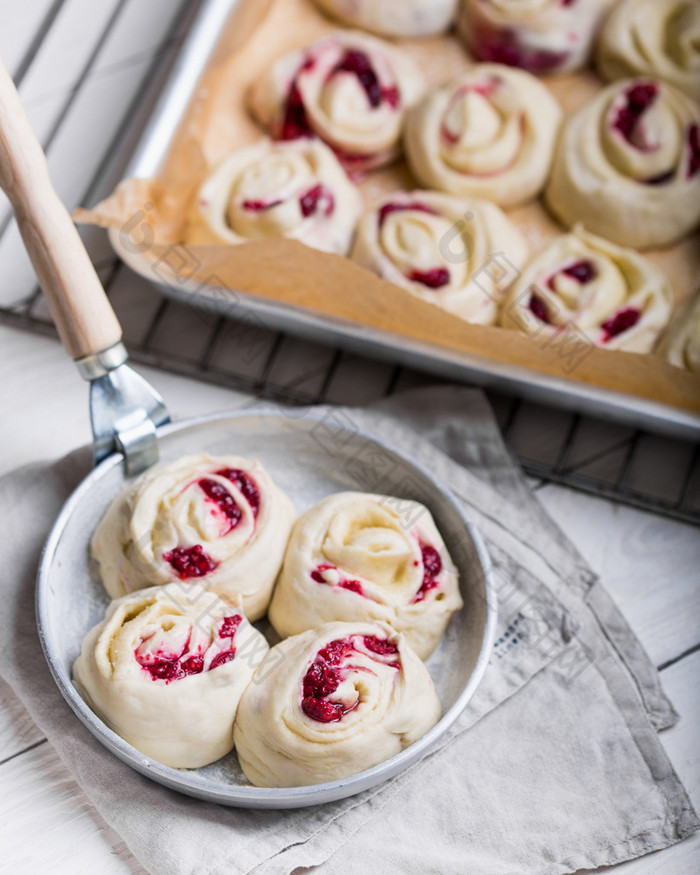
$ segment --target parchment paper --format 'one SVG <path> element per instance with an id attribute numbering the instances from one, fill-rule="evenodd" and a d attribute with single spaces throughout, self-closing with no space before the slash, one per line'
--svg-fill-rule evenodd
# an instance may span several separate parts
<path id="1" fill-rule="evenodd" d="M 171 282 L 182 286 L 184 269 L 191 285 L 215 277 L 217 285 L 311 309 L 329 315 L 545 373 L 700 412 L 700 377 L 674 368 L 656 356 L 601 350 L 584 343 L 576 332 L 565 332 L 561 340 L 550 343 L 500 328 L 469 325 L 341 257 L 318 252 L 288 239 L 269 239 L 233 246 L 189 247 L 186 256 L 179 250 L 192 197 L 211 169 L 236 148 L 256 141 L 264 134 L 246 110 L 247 89 L 276 58 L 337 28 L 307 0 L 243 0 L 233 11 L 156 179 L 125 180 L 112 195 L 92 210 L 77 210 L 75 220 L 120 229 L 120 238 L 136 256 L 129 262 L 151 280 L 172 273 Z M 423 40 L 401 40 L 401 45 L 418 60 L 431 86 L 451 78 L 471 62 L 455 35 Z M 700 284 L 700 237 L 697 233 L 668 250 L 644 253 L 668 275 L 678 304 Z M 562 231 L 539 201 L 508 211 L 535 252 Z M 545 80 L 567 113 L 576 109 L 602 86 L 593 71 L 549 77 Z M 404 161 L 370 174 L 358 184 L 368 206 L 392 190 L 418 187 Z"/>

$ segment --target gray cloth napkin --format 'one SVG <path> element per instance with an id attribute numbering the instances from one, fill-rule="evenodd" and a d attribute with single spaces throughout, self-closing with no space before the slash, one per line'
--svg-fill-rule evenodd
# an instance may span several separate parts
<path id="1" fill-rule="evenodd" d="M 551 875 L 610 865 L 669 845 L 695 832 L 698 818 L 657 737 L 657 731 L 678 719 L 645 652 L 586 563 L 539 505 L 506 452 L 488 406 L 479 392 L 449 388 L 404 393 L 372 412 L 326 407 L 329 422 L 352 423 L 416 460 L 449 487 L 480 528 L 495 564 L 499 605 L 499 627 L 490 665 L 475 697 L 451 730 L 417 764 L 385 783 L 350 799 L 313 808 L 282 812 L 229 809 L 172 793 L 129 769 L 103 748 L 72 714 L 52 682 L 39 645 L 34 616 L 34 580 L 40 547 L 65 498 L 89 468 L 88 451 L 79 451 L 48 468 L 32 465 L 0 480 L 1 550 L 0 596 L 7 609 L 0 618 L 0 670 L 108 824 L 117 831 L 140 862 L 154 874 L 284 873 L 316 867 L 320 873 L 346 873 L 367 869 L 389 873 L 472 873 L 476 875 Z"/>

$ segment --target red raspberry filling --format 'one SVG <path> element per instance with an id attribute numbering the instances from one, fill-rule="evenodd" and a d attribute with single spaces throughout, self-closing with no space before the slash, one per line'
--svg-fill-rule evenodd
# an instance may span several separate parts
<path id="1" fill-rule="evenodd" d="M 600 326 L 603 333 L 602 342 L 606 343 L 615 337 L 637 324 L 641 316 L 640 311 L 630 307 L 619 311 Z"/>
<path id="2" fill-rule="evenodd" d="M 261 500 L 258 488 L 252 477 L 245 471 L 238 469 L 231 469 L 229 468 L 216 471 L 216 475 L 227 479 L 235 485 L 243 495 L 251 508 L 254 518 L 258 516 Z"/>
<path id="3" fill-rule="evenodd" d="M 337 566 L 326 563 L 321 563 L 310 574 L 311 578 L 316 582 L 322 584 L 329 584 L 324 576 L 323 572 L 330 570 L 337 570 Z M 349 590 L 359 595 L 365 596 L 363 588 L 359 581 L 348 579 L 342 579 L 334 586 L 336 587 Z"/>
<path id="4" fill-rule="evenodd" d="M 187 641 L 180 653 L 172 654 L 166 654 L 161 652 L 140 654 L 139 649 L 145 641 L 142 640 L 134 652 L 136 661 L 151 675 L 152 680 L 164 680 L 168 682 L 182 678 L 190 674 L 201 673 L 203 666 L 203 661 L 200 655 L 188 656 L 190 637 L 189 635 Z"/>
<path id="5" fill-rule="evenodd" d="M 442 570 L 443 566 L 441 558 L 437 549 L 429 545 L 421 544 L 421 550 L 423 566 L 423 578 L 420 588 L 412 601 L 415 603 L 423 600 L 428 592 L 440 585 L 436 579 Z"/>
<path id="6" fill-rule="evenodd" d="M 331 564 L 323 563 L 313 570 L 310 575 L 312 579 L 316 582 L 324 584 L 328 582 L 326 580 L 322 572 L 332 569 L 336 569 L 336 566 Z"/>
<path id="7" fill-rule="evenodd" d="M 535 317 L 546 324 L 550 324 L 549 312 L 546 304 L 540 297 L 533 293 L 531 295 L 528 307 Z"/>
<path id="8" fill-rule="evenodd" d="M 598 275 L 595 266 L 590 260 L 582 259 L 558 270 L 548 279 L 547 285 L 551 290 L 555 291 L 555 283 L 557 276 L 562 274 L 574 280 L 583 285 L 592 282 Z M 538 298 L 539 304 L 543 307 L 546 313 L 546 307 L 542 301 Z M 532 310 L 532 299 L 529 306 Z M 547 318 L 542 321 L 549 321 Z"/>
<path id="9" fill-rule="evenodd" d="M 337 722 L 345 715 L 356 708 L 360 700 L 347 707 L 342 703 L 328 701 L 327 697 L 334 693 L 344 678 L 346 670 L 353 668 L 345 663 L 347 658 L 357 652 L 353 639 L 349 637 L 332 641 L 319 650 L 314 661 L 308 669 L 303 679 L 301 708 L 308 717 L 322 723 Z M 380 657 L 394 656 L 399 650 L 390 642 L 379 639 L 374 636 L 363 636 L 363 642 L 366 649 Z M 400 669 L 400 662 L 385 663 L 382 659 L 377 659 L 393 668 Z"/>
<path id="10" fill-rule="evenodd" d="M 366 648 L 374 653 L 383 656 L 392 656 L 398 654 L 398 647 L 388 640 L 381 640 L 373 636 L 364 636 L 363 640 Z M 397 663 L 391 663 L 398 668 L 401 664 Z"/>
<path id="11" fill-rule="evenodd" d="M 313 137 L 314 133 L 309 123 L 301 94 L 297 82 L 299 76 L 304 72 L 311 69 L 315 66 L 315 61 L 311 58 L 307 58 L 300 68 L 291 84 L 284 109 L 283 117 L 276 138 L 284 141 L 307 137 Z"/>
<path id="12" fill-rule="evenodd" d="M 368 56 L 364 52 L 357 50 L 348 50 L 330 74 L 328 79 L 339 73 L 349 73 L 355 75 L 366 94 L 371 109 L 377 108 L 384 102 L 396 110 L 401 104 L 400 92 L 396 86 L 382 87 Z M 313 68 L 316 62 L 313 58 L 308 58 L 302 65 L 290 85 L 281 122 L 276 137 L 282 140 L 291 140 L 306 137 L 314 137 L 315 133 L 308 119 L 301 92 L 298 85 L 298 79 L 301 74 Z"/>
<path id="13" fill-rule="evenodd" d="M 378 212 L 378 224 L 381 229 L 387 217 L 394 212 L 405 211 L 418 211 L 433 215 L 436 215 L 436 211 L 424 204 L 419 202 L 410 202 L 405 204 L 393 202 L 383 205 Z"/>
<path id="14" fill-rule="evenodd" d="M 376 108 L 381 104 L 382 92 L 378 78 L 366 54 L 357 50 L 349 50 L 333 70 L 331 75 L 341 72 L 348 72 L 355 75 L 366 93 L 370 106 Z"/>
<path id="15" fill-rule="evenodd" d="M 163 560 L 171 565 L 178 577 L 182 580 L 187 580 L 204 576 L 216 569 L 219 565 L 205 553 L 201 545 L 196 545 L 189 547 L 176 547 L 172 550 L 163 554 Z"/>
<path id="16" fill-rule="evenodd" d="M 218 638 L 233 638 L 235 635 L 242 621 L 242 617 L 239 615 L 234 615 L 223 618 L 218 633 Z"/>
<path id="17" fill-rule="evenodd" d="M 588 260 L 584 259 L 562 268 L 560 272 L 571 278 L 576 280 L 581 284 L 586 284 L 592 282 L 597 276 L 597 271 L 593 263 Z"/>
<path id="18" fill-rule="evenodd" d="M 243 208 L 249 211 L 255 212 L 268 210 L 282 203 L 280 199 L 272 201 L 252 200 L 245 200 L 243 203 Z"/>
<path id="19" fill-rule="evenodd" d="M 233 660 L 235 656 L 236 649 L 234 648 L 231 650 L 221 652 L 214 657 L 210 665 L 210 671 Z"/>
<path id="20" fill-rule="evenodd" d="M 339 582 L 338 587 L 344 589 L 351 591 L 359 595 L 364 596 L 364 592 L 362 587 L 358 580 L 343 580 Z"/>
<path id="21" fill-rule="evenodd" d="M 242 517 L 242 511 L 226 488 L 218 482 L 210 479 L 205 478 L 198 481 L 198 484 L 209 500 L 216 504 L 228 522 L 228 528 L 220 533 L 222 537 L 238 526 Z"/>
<path id="22" fill-rule="evenodd" d="M 407 279 L 414 282 L 417 282 L 431 289 L 438 289 L 450 283 L 450 274 L 447 268 L 440 267 L 430 269 L 426 271 L 413 270 L 407 275 Z"/>
<path id="23" fill-rule="evenodd" d="M 317 212 L 321 208 L 325 216 L 330 216 L 334 210 L 334 197 L 328 188 L 322 184 L 318 184 L 300 195 L 299 202 L 301 211 L 304 218 L 306 218 Z"/>
<path id="24" fill-rule="evenodd" d="M 191 655 L 189 649 L 191 637 L 191 631 L 184 646 L 179 654 L 150 653 L 140 654 L 139 649 L 148 638 L 141 641 L 135 651 L 136 662 L 151 675 L 152 680 L 163 680 L 170 682 L 190 675 L 202 673 L 204 668 L 204 657 L 199 652 Z M 242 616 L 233 614 L 222 619 L 218 632 L 218 638 L 231 638 L 229 650 L 222 651 L 213 658 L 209 666 L 208 672 L 228 662 L 235 658 L 236 648 L 233 643 L 233 639 L 242 621 Z"/>
<path id="25" fill-rule="evenodd" d="M 544 73 L 556 71 L 566 63 L 570 53 L 565 50 L 560 52 L 533 49 L 521 42 L 516 31 L 507 27 L 499 31 L 482 27 L 472 29 L 471 49 L 476 59 L 483 62 L 501 63 L 510 66 L 525 69 L 534 73 Z"/>
<path id="26" fill-rule="evenodd" d="M 397 108 L 400 104 L 400 94 L 397 87 L 393 86 L 382 88 L 376 73 L 367 54 L 359 50 L 347 50 L 341 60 L 331 72 L 331 76 L 340 73 L 350 73 L 355 75 L 366 94 L 369 104 L 373 109 L 378 107 L 384 102 L 388 103 L 392 108 Z"/>
<path id="27" fill-rule="evenodd" d="M 640 140 L 635 136 L 639 124 L 644 114 L 657 99 L 659 92 L 657 85 L 653 83 L 641 83 L 628 88 L 624 95 L 626 102 L 624 106 L 620 107 L 612 123 L 613 128 L 619 132 L 629 144 L 638 149 L 645 151 L 639 144 Z"/>

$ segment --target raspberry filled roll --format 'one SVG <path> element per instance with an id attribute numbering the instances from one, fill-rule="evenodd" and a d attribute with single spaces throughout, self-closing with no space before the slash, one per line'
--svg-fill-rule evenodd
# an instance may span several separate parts
<path id="1" fill-rule="evenodd" d="M 670 245 L 690 233 L 700 221 L 700 106 L 678 89 L 654 79 L 634 79 L 615 82 L 606 88 L 570 117 L 564 124 L 545 197 L 549 209 L 568 227 L 579 221 L 590 231 L 620 245 L 643 249 Z"/>
<path id="2" fill-rule="evenodd" d="M 190 212 L 185 238 L 185 243 L 196 244 L 220 243 L 234 245 L 255 239 L 281 237 L 297 240 L 312 248 L 345 255 L 350 246 L 355 225 L 363 206 L 360 194 L 330 149 L 318 140 L 299 140 L 276 143 L 264 140 L 253 145 L 239 149 L 223 162 L 203 183 Z"/>
<path id="3" fill-rule="evenodd" d="M 418 100 L 425 90 L 424 78 L 415 62 L 395 46 L 362 33 L 337 31 L 302 49 L 289 53 L 278 60 L 253 88 L 249 96 L 251 112 L 275 140 L 289 140 L 319 138 L 331 147 L 345 168 L 353 175 L 392 162 L 401 152 L 400 142 L 406 110 Z"/>
<path id="4" fill-rule="evenodd" d="M 106 589 L 112 598 L 147 586 L 178 581 L 185 585 L 200 583 L 225 598 L 240 599 L 247 616 L 256 620 L 265 613 L 296 514 L 289 499 L 272 481 L 259 463 L 234 456 L 213 457 L 200 453 L 150 468 L 115 499 L 95 531 L 91 544 L 91 550 Z"/>
<path id="5" fill-rule="evenodd" d="M 596 53 L 597 67 L 605 78 L 611 80 L 632 76 L 649 76 L 661 79 L 677 87 L 696 100 L 700 100 L 700 4 L 695 0 L 622 0 L 611 13 L 602 30 Z"/>
<path id="6" fill-rule="evenodd" d="M 437 645 L 453 613 L 462 607 L 457 571 L 428 509 L 417 502 L 380 495 L 346 492 L 332 495 L 313 507 L 299 518 L 290 539 L 283 568 L 270 605 L 269 620 L 283 638 L 335 620 L 382 621 L 405 634 L 407 642 L 421 658 L 426 659 Z"/>
<path id="7" fill-rule="evenodd" d="M 173 768 L 197 768 L 219 759 L 233 748 L 233 723 L 241 696 L 269 648 L 263 636 L 251 626 L 239 608 L 233 607 L 199 585 L 186 588 L 177 583 L 138 591 L 111 602 L 104 620 L 88 632 L 73 668 L 74 681 L 89 705 L 115 732 L 141 752 Z"/>
<path id="8" fill-rule="evenodd" d="M 332 623 L 285 640 L 272 649 L 260 665 L 241 700 L 234 729 L 235 744 L 242 770 L 253 785 L 265 787 L 288 787 L 316 784 L 348 777 L 392 757 L 422 737 L 439 720 L 441 709 L 433 683 L 423 663 L 407 644 L 404 637 L 382 623 Z"/>
<path id="9" fill-rule="evenodd" d="M 506 207 L 511 207 L 535 198 L 544 186 L 549 172 L 562 114 L 560 107 L 547 88 L 529 73 L 496 64 L 483 64 L 474 66 L 452 81 L 434 90 L 408 113 L 404 140 L 406 153 L 413 173 L 424 186 L 457 195 L 480 197 Z"/>
<path id="10" fill-rule="evenodd" d="M 634 250 L 622 248 L 586 232 L 579 225 L 572 234 L 560 236 L 530 261 L 508 293 L 502 309 L 500 324 L 542 338 L 572 329 L 598 347 L 642 353 L 651 352 L 670 317 L 673 299 L 670 284 L 662 272 Z"/>
<path id="11" fill-rule="evenodd" d="M 403 287 L 416 296 L 469 322 L 487 325 L 494 324 L 505 289 L 527 258 L 527 244 L 521 233 L 497 205 L 480 200 L 454 197 L 438 192 L 418 190 L 407 192 L 397 192 L 385 197 L 359 220 L 351 259 L 387 280 Z"/>
<path id="12" fill-rule="evenodd" d="M 315 0 L 316 5 L 329 15 L 347 25 L 361 28 L 383 36 L 398 37 L 424 37 L 438 34 L 447 30 L 454 20 L 458 0 L 401 0 L 400 4 L 393 0 Z"/>
<path id="13" fill-rule="evenodd" d="M 576 70 L 586 65 L 590 56 L 595 37 L 603 17 L 616 0 L 462 0 L 457 22 L 459 31 L 470 53 L 479 61 L 500 63 L 524 69 L 536 74 L 547 74 Z"/>
<path id="14" fill-rule="evenodd" d="M 683 303 L 673 318 L 668 330 L 664 336 L 658 350 L 658 354 L 665 358 L 671 365 L 700 375 L 700 291 L 696 291 L 688 300 Z"/>

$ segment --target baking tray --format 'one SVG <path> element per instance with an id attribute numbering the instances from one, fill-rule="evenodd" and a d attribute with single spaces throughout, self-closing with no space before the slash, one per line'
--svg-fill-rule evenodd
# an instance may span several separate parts
<path id="1" fill-rule="evenodd" d="M 121 454 L 114 454 L 92 471 L 65 504 L 46 543 L 39 567 L 36 596 L 39 636 L 49 667 L 63 697 L 90 732 L 111 752 L 134 769 L 157 782 L 187 795 L 229 806 L 260 808 L 297 808 L 345 798 L 380 783 L 408 767 L 453 725 L 475 692 L 491 657 L 497 617 L 497 602 L 490 559 L 477 530 L 441 484 L 424 468 L 350 423 L 344 426 L 320 412 L 282 412 L 272 409 L 251 409 L 158 428 L 160 461 L 169 462 L 192 450 L 194 436 L 199 450 L 214 455 L 236 452 L 259 460 L 301 513 L 331 493 L 342 491 L 382 492 L 425 504 L 431 512 L 460 573 L 460 588 L 465 606 L 453 616 L 441 642 L 426 663 L 442 706 L 443 717 L 426 735 L 400 753 L 370 769 L 328 783 L 292 788 L 257 788 L 244 778 L 234 751 L 209 766 L 190 770 L 172 769 L 137 751 L 105 725 L 84 701 L 71 681 L 72 666 L 86 632 L 102 619 L 110 599 L 90 565 L 89 543 L 95 524 L 127 482 Z M 272 644 L 276 639 L 269 628 L 262 627 Z"/>
<path id="2" fill-rule="evenodd" d="M 450 378 L 460 380 L 577 412 L 606 418 L 628 425 L 691 440 L 700 438 L 700 415 L 670 405 L 599 387 L 407 337 L 403 335 L 241 292 L 231 294 L 230 290 L 182 281 L 175 285 L 153 278 L 153 283 L 164 295 L 224 316 L 287 332 L 325 344 L 332 343 L 359 354 L 373 356 Z M 126 178 L 149 178 L 157 174 L 202 73 L 206 67 L 228 16 L 241 0 L 204 0 L 124 174 Z M 112 230 L 109 237 L 117 253 L 128 264 L 138 271 L 140 257 L 121 245 L 118 233 Z"/>

